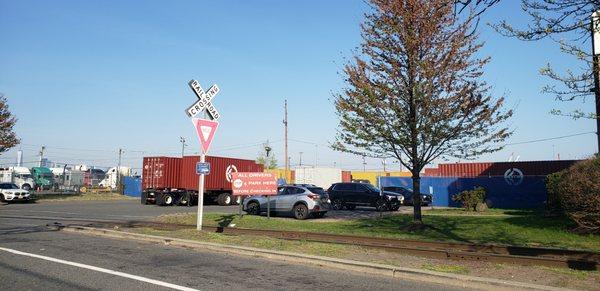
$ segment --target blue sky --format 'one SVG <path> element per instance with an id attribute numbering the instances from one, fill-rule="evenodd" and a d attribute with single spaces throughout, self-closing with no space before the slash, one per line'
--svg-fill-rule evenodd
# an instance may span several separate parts
<path id="1" fill-rule="evenodd" d="M 340 72 L 345 60 L 360 43 L 359 24 L 367 8 L 363 1 L 130 1 L 0 1 L 0 91 L 7 96 L 13 113 L 19 118 L 16 130 L 21 139 L 26 161 L 34 161 L 41 145 L 47 145 L 46 156 L 53 161 L 108 166 L 115 166 L 118 147 L 125 149 L 124 163 L 138 168 L 144 155 L 176 155 L 181 151 L 180 135 L 188 140 L 187 152 L 197 152 L 199 147 L 192 125 L 184 111 L 196 98 L 186 83 L 197 78 L 205 89 L 216 83 L 222 89 L 213 102 L 223 117 L 210 154 L 255 159 L 267 139 L 283 165 L 283 101 L 288 99 L 291 164 L 298 164 L 301 151 L 303 164 L 335 165 L 348 169 L 362 169 L 362 159 L 332 151 L 325 146 L 333 139 L 337 125 L 331 94 L 343 86 Z M 579 66 L 572 59 L 561 54 L 555 44 L 549 41 L 523 42 L 503 37 L 487 26 L 481 26 L 481 39 L 487 43 L 482 53 L 493 57 L 484 78 L 491 84 L 495 95 L 506 95 L 508 106 L 515 108 L 515 115 L 509 125 L 516 132 L 508 142 L 512 143 L 596 131 L 592 120 L 575 120 L 548 114 L 554 108 L 592 110 L 592 102 L 556 103 L 552 96 L 541 94 L 539 89 L 549 81 L 539 75 L 538 69 L 549 61 L 560 68 Z M 479 161 L 506 161 L 511 154 L 523 160 L 547 160 L 559 153 L 562 159 L 587 157 L 596 151 L 595 134 L 584 135 L 544 142 L 508 146 L 500 152 L 480 157 Z M 485 15 L 483 21 L 494 23 L 503 19 L 522 26 L 528 20 L 515 1 L 504 1 Z M 15 149 L 0 155 L 0 163 L 12 162 L 15 158 Z M 367 160 L 369 169 L 381 168 L 381 161 Z"/>

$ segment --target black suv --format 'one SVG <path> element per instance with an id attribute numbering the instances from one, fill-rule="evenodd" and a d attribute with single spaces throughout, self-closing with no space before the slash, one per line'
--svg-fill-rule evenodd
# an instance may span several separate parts
<path id="1" fill-rule="evenodd" d="M 387 186 L 382 188 L 383 190 L 400 194 L 404 196 L 404 205 L 413 205 L 413 190 L 411 189 L 400 186 Z M 428 206 L 432 204 L 432 198 L 433 198 L 431 194 L 427 194 L 421 193 L 421 204 L 425 206 Z"/>
<path id="2" fill-rule="evenodd" d="M 360 183 L 334 183 L 327 191 L 330 197 L 332 209 L 337 210 L 345 209 L 352 210 L 356 208 L 356 206 L 364 206 L 375 207 L 377 211 L 385 211 L 390 210 L 395 211 L 399 209 L 404 199 L 402 195 L 396 193 L 383 191 L 383 193 L 377 188 L 370 184 Z"/>

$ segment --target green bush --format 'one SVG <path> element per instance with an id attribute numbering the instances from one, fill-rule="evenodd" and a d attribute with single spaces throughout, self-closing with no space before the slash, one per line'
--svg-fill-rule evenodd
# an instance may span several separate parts
<path id="1" fill-rule="evenodd" d="M 467 190 L 463 191 L 458 194 L 452 196 L 452 200 L 460 202 L 465 210 L 470 211 L 474 211 L 478 209 L 483 209 L 482 212 L 487 208 L 481 207 L 477 208 L 477 204 L 483 204 L 485 199 L 486 193 L 486 189 L 482 187 L 478 187 L 473 190 Z"/>
<path id="2" fill-rule="evenodd" d="M 549 216 L 557 216 L 563 214 L 563 210 L 561 206 L 559 197 L 562 192 L 559 188 L 560 182 L 564 179 L 564 175 L 566 171 L 562 171 L 560 172 L 552 173 L 546 177 L 546 186 L 548 194 L 545 207 L 546 215 Z"/>
<path id="3" fill-rule="evenodd" d="M 547 210 L 561 211 L 577 224 L 577 231 L 587 233 L 600 233 L 600 156 L 577 163 L 564 171 L 552 175 L 547 178 L 546 185 L 549 193 Z"/>

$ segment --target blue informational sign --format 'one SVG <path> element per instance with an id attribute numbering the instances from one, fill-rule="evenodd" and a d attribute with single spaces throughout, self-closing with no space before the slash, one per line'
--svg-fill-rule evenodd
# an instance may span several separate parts
<path id="1" fill-rule="evenodd" d="M 196 165 L 196 173 L 199 175 L 209 175 L 210 173 L 210 164 L 205 162 L 206 163 L 198 162 Z"/>

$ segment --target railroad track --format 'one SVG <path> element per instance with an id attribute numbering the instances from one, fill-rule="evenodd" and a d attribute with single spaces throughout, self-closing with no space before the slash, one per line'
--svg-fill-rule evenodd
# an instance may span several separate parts
<path id="1" fill-rule="evenodd" d="M 598 270 L 600 263 L 600 252 L 546 248 L 495 245 L 445 242 L 419 241 L 415 240 L 372 237 L 304 232 L 221 227 L 203 226 L 204 231 L 220 233 L 227 235 L 243 235 L 269 237 L 288 240 L 298 240 L 315 242 L 345 244 L 385 250 L 412 255 L 441 259 L 462 260 L 517 264 L 522 265 L 538 265 L 554 267 L 563 267 L 584 270 Z M 1 215 L 5 218 L 68 221 L 72 222 L 66 225 L 56 224 L 60 227 L 75 227 L 80 226 L 104 228 L 133 228 L 148 227 L 160 230 L 193 229 L 194 225 L 164 223 L 160 222 L 142 221 L 103 220 L 97 219 L 55 217 L 11 216 Z"/>

